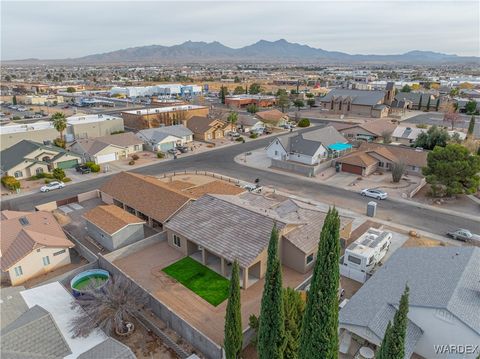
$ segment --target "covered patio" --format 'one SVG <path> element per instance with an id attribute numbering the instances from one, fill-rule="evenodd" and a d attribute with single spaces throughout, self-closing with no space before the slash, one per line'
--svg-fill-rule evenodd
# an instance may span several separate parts
<path id="1" fill-rule="evenodd" d="M 193 259 L 206 266 L 217 273 L 229 279 L 231 278 L 232 266 L 233 263 L 213 253 L 202 247 L 189 255 Z M 240 267 L 240 286 L 245 289 L 257 282 L 260 278 L 261 261 L 259 261 L 247 268 Z"/>

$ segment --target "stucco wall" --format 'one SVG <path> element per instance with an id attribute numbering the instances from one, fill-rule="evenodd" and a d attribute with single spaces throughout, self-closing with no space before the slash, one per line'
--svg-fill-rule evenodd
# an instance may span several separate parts
<path id="1" fill-rule="evenodd" d="M 96 122 L 85 123 L 75 124 L 67 127 L 67 134 L 73 134 L 75 139 L 82 138 L 91 138 L 104 136 L 109 135 L 113 132 L 118 131 L 124 131 L 124 122 L 122 118 L 117 118 L 119 119 L 114 119 Z"/>
<path id="2" fill-rule="evenodd" d="M 301 273 L 305 273 L 307 270 L 306 262 L 306 258 L 305 254 L 296 247 L 290 243 L 286 238 L 282 238 L 282 264 Z M 307 267 L 310 268 L 314 261 Z"/>
<path id="3" fill-rule="evenodd" d="M 267 157 L 272 159 L 281 160 L 286 159 L 287 155 L 286 151 L 285 150 L 278 139 L 274 139 L 267 149 Z M 277 153 L 274 152 L 276 151 Z"/>
<path id="4" fill-rule="evenodd" d="M 55 129 L 51 128 L 52 129 L 47 129 L 31 131 L 14 133 L 0 134 L 0 150 L 3 150 L 14 145 L 24 139 L 28 138 L 29 140 L 42 143 L 44 141 L 50 140 L 51 141 L 58 137 L 58 133 Z"/>
<path id="5" fill-rule="evenodd" d="M 10 280 L 12 285 L 18 285 L 29 279 L 53 270 L 70 263 L 70 254 L 68 248 L 39 248 L 41 249 L 34 250 L 28 255 L 14 265 L 9 271 Z M 23 274 L 20 276 L 16 276 L 14 267 L 21 266 Z M 42 258 L 48 256 L 50 261 L 50 265 L 44 266 Z M 54 256 L 54 253 L 64 250 L 65 249 L 64 253 Z"/>
<path id="6" fill-rule="evenodd" d="M 87 226 L 87 231 L 89 235 L 100 243 L 104 247 L 111 251 L 112 251 L 125 246 L 136 242 L 144 238 L 144 229 L 143 224 L 132 224 L 128 225 L 116 233 L 111 235 L 87 220 L 86 222 Z"/>

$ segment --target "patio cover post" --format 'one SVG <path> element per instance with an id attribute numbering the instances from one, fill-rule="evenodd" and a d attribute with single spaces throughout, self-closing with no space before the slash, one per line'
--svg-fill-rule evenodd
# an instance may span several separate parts
<path id="1" fill-rule="evenodd" d="M 249 277 L 248 271 L 248 267 L 244 267 L 246 268 L 243 268 L 243 289 L 247 289 L 248 285 L 248 275 Z"/>
<path id="2" fill-rule="evenodd" d="M 220 267 L 221 273 L 221 275 L 225 277 L 226 276 L 225 265 L 225 261 L 223 257 L 220 257 L 220 261 L 221 269 Z"/>
<path id="3" fill-rule="evenodd" d="M 206 265 L 206 252 L 204 248 L 202 248 L 202 264 L 205 265 Z"/>

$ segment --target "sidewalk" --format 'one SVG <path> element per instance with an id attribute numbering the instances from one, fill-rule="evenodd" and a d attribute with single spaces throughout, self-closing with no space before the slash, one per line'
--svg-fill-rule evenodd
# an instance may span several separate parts
<path id="1" fill-rule="evenodd" d="M 254 168 L 260 168 L 264 170 L 289 176 L 294 178 L 298 178 L 332 187 L 339 188 L 353 192 L 357 192 L 357 189 L 347 189 L 341 186 L 336 186 L 332 184 L 321 181 L 315 178 L 306 177 L 289 172 L 270 168 L 270 161 L 266 156 L 252 156 L 257 150 L 253 151 L 250 151 L 250 155 L 246 157 L 245 153 L 237 155 L 234 159 L 238 164 Z M 411 200 L 391 197 L 387 200 L 406 204 L 420 208 L 431 210 L 440 213 L 458 216 L 460 215 L 459 211 L 440 208 L 433 206 L 416 202 Z M 480 214 L 476 215 L 464 212 L 460 212 L 462 216 L 473 221 L 480 222 Z"/>

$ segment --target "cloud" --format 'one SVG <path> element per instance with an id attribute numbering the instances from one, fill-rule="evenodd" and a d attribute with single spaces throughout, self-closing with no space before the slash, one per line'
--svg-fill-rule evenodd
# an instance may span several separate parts
<path id="1" fill-rule="evenodd" d="M 173 45 L 189 40 L 196 41 L 219 41 L 230 47 L 239 47 L 251 44 L 261 39 L 276 40 L 280 38 L 329 50 L 359 53 L 393 54 L 417 49 L 479 56 L 479 1 L 381 1 L 253 2 L 240 1 L 207 2 L 203 1 L 185 2 L 148 1 L 144 2 L 118 1 L 92 2 L 2 1 L 1 47 L 3 59 L 38 58 L 58 58 L 75 57 L 117 50 L 122 48 L 154 44 Z"/>

